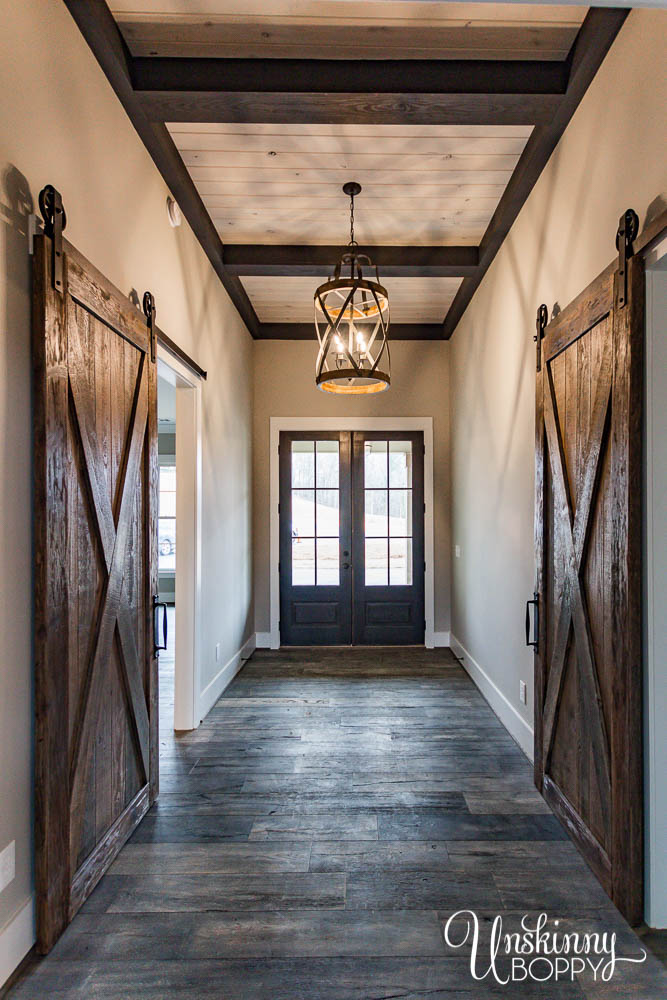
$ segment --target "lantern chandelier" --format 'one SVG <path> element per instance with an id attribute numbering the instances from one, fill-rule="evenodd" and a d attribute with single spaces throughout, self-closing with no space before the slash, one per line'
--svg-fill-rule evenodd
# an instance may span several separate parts
<path id="1" fill-rule="evenodd" d="M 314 297 L 315 309 L 315 327 L 319 344 L 319 350 L 316 363 L 316 384 L 321 390 L 339 394 L 365 394 L 382 392 L 390 386 L 390 363 L 387 336 L 389 325 L 389 302 L 387 290 L 380 284 L 378 269 L 367 255 L 358 253 L 358 245 L 354 237 L 354 199 L 362 190 L 357 182 L 347 182 L 343 187 L 344 193 L 350 197 L 350 242 L 335 267 L 333 277 L 316 289 Z M 363 266 L 375 272 L 375 280 L 364 277 Z"/>

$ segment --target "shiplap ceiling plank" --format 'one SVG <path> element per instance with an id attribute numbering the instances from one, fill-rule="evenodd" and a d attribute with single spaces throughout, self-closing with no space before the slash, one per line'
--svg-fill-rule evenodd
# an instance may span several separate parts
<path id="1" fill-rule="evenodd" d="M 356 178 L 367 189 L 374 185 L 399 186 L 409 184 L 415 191 L 418 187 L 411 172 L 398 169 L 356 169 L 318 167 L 312 164 L 298 168 L 276 168 L 271 172 L 261 167 L 231 171 L 225 164 L 218 167 L 191 167 L 189 171 L 195 182 L 228 179 L 240 174 L 251 182 L 299 180 L 301 184 L 322 182 L 332 192 L 340 190 L 345 181 Z M 509 170 L 445 170 L 428 172 L 423 179 L 428 185 L 438 181 L 444 185 L 479 184 L 505 185 L 513 172 Z M 396 197 L 400 199 L 401 191 L 396 189 Z"/>
<path id="2" fill-rule="evenodd" d="M 191 131 L 172 132 L 185 159 L 187 155 L 246 153 L 259 153 L 268 156 L 325 154 L 342 155 L 358 155 L 364 141 L 364 133 L 354 136 L 323 134 L 283 134 L 279 133 L 253 134 Z M 472 155 L 519 156 L 525 143 L 525 136 L 448 135 L 416 135 L 403 136 L 382 135 L 382 156 L 423 156 Z M 365 139 L 373 144 L 379 137 L 370 133 Z M 414 150 L 418 142 L 419 154 Z"/>
<path id="3" fill-rule="evenodd" d="M 366 0 L 362 3 L 345 0 L 224 0 L 113 0 L 111 7 L 132 53 L 142 56 L 354 58 L 433 58 L 520 59 L 524 58 L 565 59 L 587 8 L 570 6 L 417 2 L 413 0 Z"/>
<path id="4" fill-rule="evenodd" d="M 319 279 L 304 277 L 246 277 L 241 279 L 261 322 L 273 323 L 278 322 L 308 323 L 313 321 L 314 313 L 313 295 Z M 390 299 L 391 321 L 395 323 L 440 323 L 461 282 L 460 278 L 441 278 L 389 278 L 382 280 Z"/>
<path id="5" fill-rule="evenodd" d="M 519 157 L 514 154 L 488 154 L 460 155 L 452 152 L 434 153 L 388 154 L 383 147 L 376 150 L 333 153 L 305 152 L 283 152 L 272 157 L 271 170 L 314 168 L 327 171 L 345 169 L 353 172 L 374 171 L 381 169 L 396 169 L 411 173 L 418 181 L 421 175 L 427 172 L 458 171 L 513 171 Z M 268 154 L 255 151 L 185 150 L 181 154 L 187 167 L 221 167 L 228 169 L 260 168 Z"/>
<path id="6" fill-rule="evenodd" d="M 288 125 L 277 126 L 272 123 L 236 122 L 232 123 L 194 122 L 173 123 L 169 127 L 173 134 L 200 133 L 258 136 L 271 135 L 310 136 L 364 138 L 450 138 L 505 138 L 510 137 L 527 139 L 532 131 L 533 125 L 485 125 L 449 124 L 424 126 L 417 124 L 382 124 L 370 126 L 356 123 L 338 123 L 334 125 L 319 123 L 308 124 L 292 122 Z"/>

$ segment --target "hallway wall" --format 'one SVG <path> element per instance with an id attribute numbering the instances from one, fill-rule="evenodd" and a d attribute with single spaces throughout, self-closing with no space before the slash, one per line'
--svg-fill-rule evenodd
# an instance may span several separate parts
<path id="1" fill-rule="evenodd" d="M 448 632 L 450 624 L 449 566 L 450 530 L 449 418 L 447 404 L 449 389 L 449 347 L 446 342 L 402 341 L 391 343 L 391 388 L 377 396 L 338 397 L 318 390 L 315 385 L 316 339 L 310 341 L 254 341 L 254 539 L 255 619 L 257 633 L 270 631 L 269 516 L 269 437 L 271 417 L 379 416 L 386 417 L 433 417 L 434 449 L 435 632 Z"/>
<path id="2" fill-rule="evenodd" d="M 534 456 L 535 316 L 539 304 L 566 306 L 615 256 L 614 240 L 620 214 L 630 206 L 638 212 L 641 226 L 665 207 L 667 172 L 664 143 L 667 130 L 667 79 L 664 55 L 667 44 L 667 11 L 633 10 L 459 325 L 451 342 L 452 503 L 452 543 L 461 547 L 460 559 L 452 553 L 452 633 L 465 650 L 465 661 L 526 750 L 532 752 L 533 696 L 533 656 L 524 643 L 525 601 L 532 596 L 534 580 L 533 522 Z M 519 702 L 519 680 L 528 682 L 527 706 Z"/>
<path id="3" fill-rule="evenodd" d="M 203 638 L 202 687 L 209 683 L 254 632 L 251 584 L 251 466 L 252 346 L 250 337 L 188 225 L 172 230 L 166 216 L 167 189 L 61 0 L 0 0 L 0 91 L 4 96 L 0 117 L 0 417 L 0 636 L 0 850 L 16 841 L 16 879 L 0 893 L 0 984 L 32 943 L 32 579 L 31 528 L 30 269 L 27 238 L 27 215 L 36 208 L 38 191 L 50 181 L 62 192 L 68 219 L 66 237 L 124 292 L 152 290 L 156 298 L 158 325 L 209 372 L 203 391 Z M 221 642 L 220 663 L 215 663 L 215 644 Z"/>

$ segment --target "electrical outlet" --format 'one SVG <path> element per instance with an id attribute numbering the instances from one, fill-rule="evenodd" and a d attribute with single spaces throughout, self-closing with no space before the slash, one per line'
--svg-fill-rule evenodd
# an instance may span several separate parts
<path id="1" fill-rule="evenodd" d="M 455 548 L 455 554 L 456 558 L 460 558 L 461 554 L 461 549 L 460 545 L 456 545 Z"/>
<path id="2" fill-rule="evenodd" d="M 522 679 L 520 682 L 520 700 L 522 704 L 527 705 L 527 687 L 525 682 Z"/>
<path id="3" fill-rule="evenodd" d="M 15 877 L 15 841 L 12 841 L 0 854 L 0 892 L 6 888 L 11 883 Z"/>
<path id="4" fill-rule="evenodd" d="M 215 657 L 217 663 L 220 659 L 220 643 L 217 643 L 215 647 Z"/>

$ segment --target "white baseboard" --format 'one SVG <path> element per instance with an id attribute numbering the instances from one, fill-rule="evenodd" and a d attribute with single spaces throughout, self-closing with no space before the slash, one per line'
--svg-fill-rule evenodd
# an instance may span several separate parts
<path id="1" fill-rule="evenodd" d="M 252 654 L 256 647 L 256 637 L 254 632 L 239 651 L 232 656 L 200 694 L 199 703 L 199 718 L 203 720 L 246 661 Z"/>
<path id="2" fill-rule="evenodd" d="M 450 631 L 437 631 L 432 634 L 433 644 L 433 648 L 445 648 L 450 646 Z"/>
<path id="3" fill-rule="evenodd" d="M 272 639 L 271 632 L 255 632 L 256 648 L 261 649 L 268 649 L 272 648 Z"/>
<path id="4" fill-rule="evenodd" d="M 0 931 L 0 988 L 7 981 L 31 948 L 35 941 L 35 913 L 34 898 L 32 895 L 16 912 Z"/>
<path id="5" fill-rule="evenodd" d="M 501 722 L 529 759 L 533 762 L 534 752 L 534 730 L 521 716 L 515 708 L 484 670 L 456 638 L 452 633 L 450 645 L 455 655 L 462 661 L 462 665 L 491 707 Z"/>

